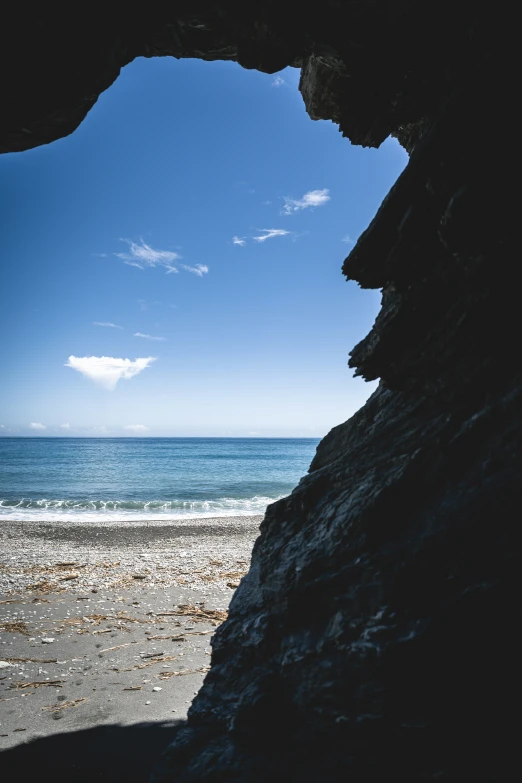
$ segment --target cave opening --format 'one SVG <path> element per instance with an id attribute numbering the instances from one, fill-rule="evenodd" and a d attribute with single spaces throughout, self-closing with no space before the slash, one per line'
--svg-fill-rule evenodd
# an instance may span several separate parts
<path id="1" fill-rule="evenodd" d="M 71 576 L 51 561 L 89 562 L 89 539 L 104 543 L 108 566 L 119 561 L 121 544 L 136 550 L 135 572 L 152 582 L 164 601 L 174 597 L 153 564 L 156 550 L 170 551 L 165 562 L 188 592 L 175 600 L 216 602 L 216 595 L 196 592 L 209 581 L 222 580 L 229 594 L 248 567 L 251 548 L 267 504 L 290 494 L 311 463 L 320 436 L 358 410 L 377 385 L 349 377 L 346 348 L 369 331 L 379 308 L 380 294 L 344 282 L 340 265 L 408 159 L 397 141 L 390 138 L 378 151 L 353 148 L 330 122 L 310 123 L 298 91 L 299 69 L 288 68 L 275 75 L 243 70 L 235 63 L 136 58 L 100 98 L 75 133 L 49 145 L 1 157 L 5 203 L 11 225 L 6 243 L 13 263 L 6 285 L 25 294 L 6 303 L 3 318 L 26 335 L 5 350 L 6 383 L 3 389 L 3 445 L 18 449 L 1 457 L 17 468 L 1 478 L 2 514 L 26 546 L 32 524 L 41 538 L 43 525 L 60 525 L 40 589 L 32 571 L 26 587 L 43 591 Z M 233 539 L 228 547 L 210 548 L 194 573 L 179 569 L 176 542 L 168 538 L 168 523 L 192 520 L 191 535 L 223 517 L 221 535 Z M 92 573 L 79 590 L 99 589 L 101 610 L 114 601 L 119 577 L 108 581 Z M 128 716 L 117 703 L 109 719 L 134 723 L 149 717 L 149 701 L 144 697 Z M 160 721 L 184 717 L 189 701 L 178 697 L 153 716 Z M 115 362 L 148 361 L 138 383 L 128 383 Z M 94 725 L 90 709 L 78 726 L 87 731 Z M 191 562 L 191 545 L 182 537 L 182 557 Z M 27 435 L 34 440 L 30 456 L 22 454 Z M 143 603 L 143 594 L 133 594 L 129 607 Z M 155 360 L 139 359 L 144 344 Z M 243 516 L 250 527 L 237 534 Z"/>
<path id="2" fill-rule="evenodd" d="M 24 291 L 24 304 L 7 301 L 3 318 L 14 325 L 38 321 L 37 334 L 24 344 L 22 377 L 11 372 L 17 362 L 15 346 L 6 353 L 6 376 L 30 390 L 38 380 L 38 405 L 32 408 L 5 389 L 3 435 L 100 435 L 320 437 L 359 408 L 373 389 L 346 369 L 347 346 L 356 345 L 369 330 L 379 309 L 380 293 L 343 282 L 340 265 L 404 166 L 408 156 L 393 138 L 376 151 L 353 147 L 331 122 L 309 122 L 298 90 L 299 70 L 291 67 L 275 76 L 242 69 L 234 63 L 137 57 L 100 97 L 76 132 L 56 143 L 2 158 L 6 215 L 10 225 L 6 249 L 14 261 L 5 284 Z M 79 367 L 80 356 L 158 357 L 136 383 L 121 381 L 112 393 L 92 399 L 92 387 L 63 367 L 72 353 L 74 368 L 110 387 L 112 376 L 103 377 L 104 368 Z M 62 370 L 52 379 L 42 368 L 41 358 L 53 346 L 49 360 Z M 66 401 L 56 410 L 58 377 Z M 191 394 L 185 394 L 184 382 L 191 382 Z M 46 429 L 29 429 L 32 420 Z"/>

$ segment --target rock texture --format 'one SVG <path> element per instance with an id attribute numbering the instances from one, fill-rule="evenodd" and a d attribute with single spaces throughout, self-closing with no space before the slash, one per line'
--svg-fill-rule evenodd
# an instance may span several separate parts
<path id="1" fill-rule="evenodd" d="M 66 36 L 46 18 L 21 25 L 9 62 L 23 83 L 7 85 L 8 105 L 0 135 L 3 150 L 23 150 L 71 132 L 125 63 L 140 54 L 237 60 L 242 66 L 272 72 L 290 64 L 302 66 L 301 91 L 310 117 L 333 120 L 353 143 L 376 146 L 393 133 L 411 153 L 409 164 L 345 262 L 344 273 L 364 287 L 383 288 L 382 309 L 370 334 L 351 352 L 350 365 L 366 379 L 381 378 L 379 389 L 352 419 L 334 429 L 320 445 L 309 472 L 290 497 L 269 507 L 249 570 L 233 598 L 229 619 L 216 633 L 211 668 L 204 685 L 153 776 L 154 783 L 258 783 L 273 779 L 289 781 L 502 781 L 517 777 L 513 717 L 518 701 L 518 574 L 521 562 L 517 520 L 522 498 L 519 468 L 522 445 L 522 371 L 519 353 L 512 137 L 515 124 L 513 20 L 507 5 L 500 3 L 327 0 L 317 7 L 295 2 L 218 3 L 185 1 L 161 18 L 150 10 L 111 24 L 93 12 Z"/>

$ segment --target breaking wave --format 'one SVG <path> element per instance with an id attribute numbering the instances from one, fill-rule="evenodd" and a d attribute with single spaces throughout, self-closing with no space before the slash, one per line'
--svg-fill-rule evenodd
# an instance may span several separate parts
<path id="1" fill-rule="evenodd" d="M 274 497 L 255 496 L 245 499 L 224 497 L 212 500 L 183 500 L 166 501 L 162 500 L 140 501 L 116 500 L 64 500 L 40 499 L 0 500 L 0 520 L 10 519 L 18 521 L 41 520 L 86 521 L 90 519 L 114 522 L 128 520 L 159 520 L 261 515 L 265 513 L 267 505 L 279 499 Z"/>

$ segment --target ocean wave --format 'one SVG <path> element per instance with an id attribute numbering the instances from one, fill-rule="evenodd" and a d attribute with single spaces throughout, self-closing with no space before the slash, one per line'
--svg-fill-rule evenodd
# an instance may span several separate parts
<path id="1" fill-rule="evenodd" d="M 211 500 L 180 500 L 168 501 L 160 500 L 140 501 L 118 500 L 92 500 L 26 499 L 14 500 L 0 499 L 0 521 L 10 519 L 14 521 L 47 520 L 59 519 L 65 521 L 86 521 L 91 519 L 99 521 L 154 520 L 205 518 L 237 516 L 250 516 L 264 514 L 267 506 L 281 498 L 277 497 L 254 496 L 250 498 L 236 498 L 224 497 Z"/>

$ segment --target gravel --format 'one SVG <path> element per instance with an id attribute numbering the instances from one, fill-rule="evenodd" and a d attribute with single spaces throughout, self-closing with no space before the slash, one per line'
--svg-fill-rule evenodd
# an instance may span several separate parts
<path id="1" fill-rule="evenodd" d="M 66 522 L 4 522 L 0 528 L 0 593 L 15 594 L 26 591 L 44 595 L 49 592 L 71 592 L 80 594 L 86 603 L 94 601 L 93 596 L 118 588 L 128 588 L 140 583 L 153 587 L 185 586 L 189 589 L 199 589 L 204 583 L 235 584 L 247 570 L 251 551 L 262 516 L 150 522 L 112 524 L 102 523 L 83 526 Z"/>
<path id="2" fill-rule="evenodd" d="M 61 731 L 78 731 L 156 721 L 166 725 L 174 719 L 183 721 L 195 693 L 199 690 L 211 661 L 212 634 L 223 619 L 234 590 L 227 585 L 238 582 L 247 569 L 261 517 L 238 517 L 142 525 L 68 527 L 64 524 L 10 523 L 1 527 L 0 586 L 0 750 L 57 734 L 57 720 Z"/>

